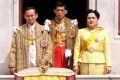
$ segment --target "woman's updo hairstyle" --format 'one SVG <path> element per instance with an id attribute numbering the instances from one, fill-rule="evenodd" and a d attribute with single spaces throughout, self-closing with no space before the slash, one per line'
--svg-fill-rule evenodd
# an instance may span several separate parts
<path id="1" fill-rule="evenodd" d="M 87 13 L 87 17 L 89 13 L 94 13 L 96 16 L 98 20 L 100 17 L 100 15 L 98 11 L 96 10 L 88 9 Z"/>

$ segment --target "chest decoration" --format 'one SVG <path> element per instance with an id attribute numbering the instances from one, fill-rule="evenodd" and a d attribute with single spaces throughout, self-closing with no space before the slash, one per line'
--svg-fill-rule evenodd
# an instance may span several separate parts
<path id="1" fill-rule="evenodd" d="M 45 35 L 43 33 L 45 32 L 43 31 L 42 30 L 41 35 L 42 33 L 40 43 L 42 47 L 47 47 L 48 45 L 48 39 L 45 39 Z"/>
<path id="2" fill-rule="evenodd" d="M 55 32 L 54 36 L 55 40 L 55 43 L 65 42 L 66 38 L 66 25 L 65 27 L 64 22 L 63 22 L 59 24 L 55 24 L 54 26 Z"/>
<path id="3" fill-rule="evenodd" d="M 70 38 L 74 38 L 76 33 L 75 29 L 73 28 L 76 26 L 78 26 L 78 22 L 76 18 L 75 20 L 71 20 L 71 26 L 69 27 L 68 34 L 69 39 Z"/>

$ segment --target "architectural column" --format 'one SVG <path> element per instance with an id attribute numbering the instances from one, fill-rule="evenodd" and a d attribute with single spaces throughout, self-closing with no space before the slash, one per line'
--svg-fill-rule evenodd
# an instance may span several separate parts
<path id="1" fill-rule="evenodd" d="M 18 21 L 13 19 L 16 19 L 18 17 L 13 15 L 16 14 L 14 10 L 15 7 L 14 6 L 13 0 L 0 0 L 0 12 L 1 10 L 0 15 L 0 75 L 3 74 L 1 75 L 9 74 L 8 64 L 9 62 L 8 55 L 9 57 L 9 51 L 11 44 L 13 30 L 13 26 L 14 26 L 13 20 L 15 21 Z"/>
<path id="2" fill-rule="evenodd" d="M 97 0 L 89 0 L 89 9 L 94 9 L 92 10 L 97 9 Z"/>
<path id="3" fill-rule="evenodd" d="M 14 27 L 20 26 L 19 25 L 19 0 L 13 0 L 14 2 L 14 9 L 13 13 L 14 13 L 13 17 L 13 21 Z"/>

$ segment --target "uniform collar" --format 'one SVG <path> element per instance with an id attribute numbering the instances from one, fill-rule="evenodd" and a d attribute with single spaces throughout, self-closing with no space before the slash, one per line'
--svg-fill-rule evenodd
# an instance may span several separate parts
<path id="1" fill-rule="evenodd" d="M 64 23 L 65 17 L 61 20 L 58 20 L 55 16 L 54 22 L 58 24 L 62 23 L 63 21 Z"/>

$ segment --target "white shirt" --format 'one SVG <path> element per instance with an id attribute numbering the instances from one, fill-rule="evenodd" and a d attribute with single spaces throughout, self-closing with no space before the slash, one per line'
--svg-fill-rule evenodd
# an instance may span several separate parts
<path id="1" fill-rule="evenodd" d="M 36 43 L 34 39 L 33 43 L 33 45 L 32 43 L 29 47 L 29 67 L 36 67 Z M 32 34 L 33 38 L 35 38 L 35 22 L 33 25 L 29 25 L 29 30 L 31 36 Z"/>

